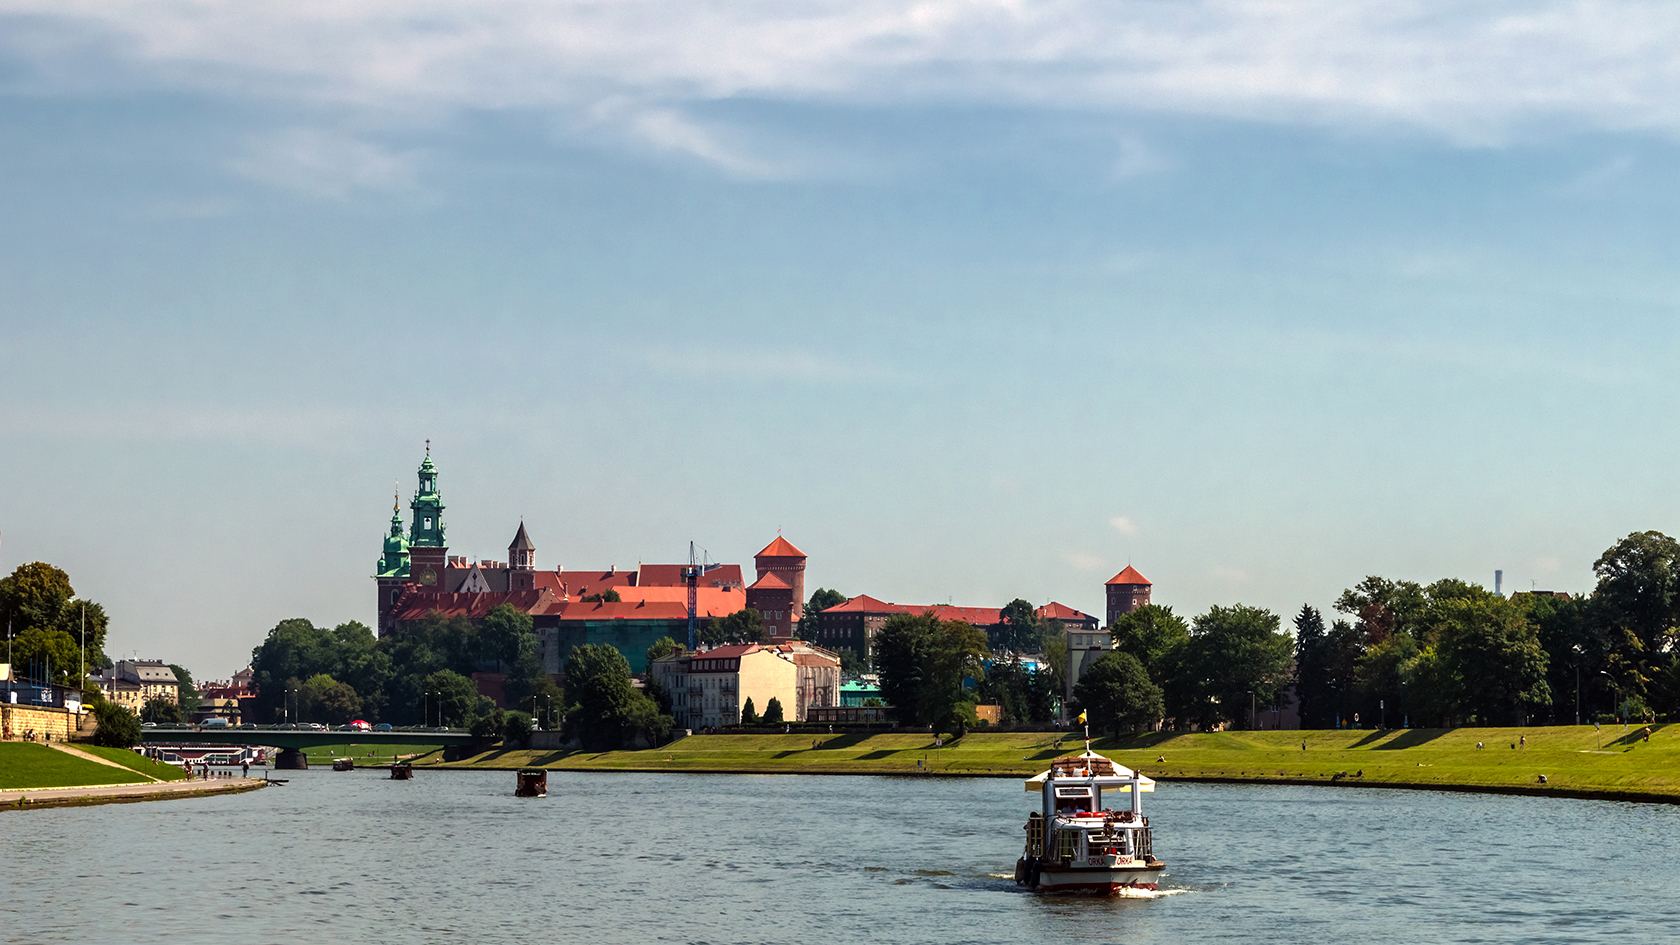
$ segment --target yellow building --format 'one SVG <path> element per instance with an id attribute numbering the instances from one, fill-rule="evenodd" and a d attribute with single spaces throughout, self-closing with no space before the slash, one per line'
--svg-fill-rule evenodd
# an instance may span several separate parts
<path id="1" fill-rule="evenodd" d="M 648 673 L 671 693 L 673 714 L 679 726 L 692 729 L 739 724 L 745 700 L 750 699 L 761 716 L 773 697 L 781 704 L 785 721 L 805 721 L 811 706 L 830 706 L 838 704 L 839 682 L 839 657 L 825 650 L 796 641 L 787 643 L 732 645 L 694 653 L 666 656 L 651 663 Z"/>

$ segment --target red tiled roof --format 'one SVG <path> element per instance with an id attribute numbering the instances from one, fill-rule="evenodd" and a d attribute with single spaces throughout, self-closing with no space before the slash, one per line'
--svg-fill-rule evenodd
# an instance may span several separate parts
<path id="1" fill-rule="evenodd" d="M 769 571 L 748 589 L 791 589 L 791 585 L 774 571 Z"/>
<path id="2" fill-rule="evenodd" d="M 908 608 L 884 602 L 865 595 L 858 595 L 841 604 L 832 606 L 822 611 L 823 614 L 851 613 L 891 613 L 910 612 Z"/>
<path id="3" fill-rule="evenodd" d="M 583 602 L 575 601 L 556 602 L 540 612 L 546 616 L 557 616 L 561 621 L 574 620 L 686 620 L 687 614 L 686 604 L 674 602 L 623 601 L 619 602 Z"/>
<path id="4" fill-rule="evenodd" d="M 555 593 L 545 587 L 530 591 L 471 593 L 440 593 L 412 591 L 402 597 L 392 616 L 397 621 L 421 620 L 435 612 L 447 617 L 464 616 L 475 619 L 484 617 L 494 608 L 503 604 L 510 604 L 524 613 L 533 614 L 542 612 L 550 605 L 558 602 Z"/>
<path id="5" fill-rule="evenodd" d="M 1095 619 L 1077 610 L 1057 602 L 1052 602 L 1034 611 L 1036 616 L 1044 619 L 1069 620 L 1076 620 Z"/>
<path id="6" fill-rule="evenodd" d="M 866 595 L 859 595 L 841 604 L 825 609 L 822 614 L 854 613 L 877 614 L 920 614 L 931 612 L 941 620 L 962 621 L 978 626 L 995 624 L 1001 621 L 1001 608 L 951 606 L 947 605 L 905 605 L 883 602 Z"/>
<path id="7" fill-rule="evenodd" d="M 1133 567 L 1129 564 L 1125 569 L 1105 584 L 1112 585 L 1152 585 L 1152 583 Z"/>
<path id="8" fill-rule="evenodd" d="M 638 569 L 638 578 L 635 583 L 639 586 L 686 586 L 681 571 L 688 566 L 677 564 L 641 564 Z M 723 564 L 702 574 L 698 583 L 700 587 L 732 585 L 741 587 L 744 583 L 741 566 L 737 564 Z"/>
<path id="9" fill-rule="evenodd" d="M 780 535 L 772 542 L 753 557 L 808 557 Z"/>
<path id="10" fill-rule="evenodd" d="M 745 593 L 740 588 L 700 586 L 696 588 L 696 600 L 697 616 L 704 618 L 726 616 L 747 607 Z M 649 603 L 681 603 L 686 613 L 687 588 L 660 586 L 648 587 L 637 586 L 617 589 L 624 602 L 645 601 Z"/>
<path id="11" fill-rule="evenodd" d="M 975 626 L 993 625 L 1001 622 L 1001 608 L 970 607 L 941 605 L 935 605 L 922 610 L 932 610 L 940 620 L 965 622 Z"/>

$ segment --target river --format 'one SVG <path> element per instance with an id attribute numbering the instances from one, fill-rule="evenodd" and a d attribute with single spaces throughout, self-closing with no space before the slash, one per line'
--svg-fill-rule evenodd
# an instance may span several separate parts
<path id="1" fill-rule="evenodd" d="M 905 778 L 552 773 L 547 799 L 515 800 L 512 772 L 417 772 L 413 782 L 389 782 L 381 771 L 292 771 L 289 785 L 231 797 L 0 814 L 6 881 L 0 900 L 0 940 L 15 942 L 236 943 L 490 942 L 927 943 L 999 942 L 1148 943 L 1272 942 L 1361 943 L 1672 941 L 1680 918 L 1679 807 L 1561 799 L 1334 788 L 1164 784 L 1146 799 L 1167 894 L 1148 899 L 1050 898 L 1020 891 L 1010 880 L 1031 798 L 1018 780 Z"/>

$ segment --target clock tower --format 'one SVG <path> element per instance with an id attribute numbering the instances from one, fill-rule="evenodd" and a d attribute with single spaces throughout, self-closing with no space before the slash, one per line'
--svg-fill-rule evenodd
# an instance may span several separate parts
<path id="1" fill-rule="evenodd" d="M 430 457 L 428 439 L 426 455 L 418 471 L 418 487 L 411 504 L 412 515 L 409 538 L 409 580 L 420 592 L 444 592 L 447 555 L 447 546 L 441 514 L 444 508 L 438 484 L 437 472 Z"/>

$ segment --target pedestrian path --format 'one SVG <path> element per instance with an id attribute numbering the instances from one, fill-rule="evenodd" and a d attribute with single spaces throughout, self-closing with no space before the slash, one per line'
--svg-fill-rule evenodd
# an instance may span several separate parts
<path id="1" fill-rule="evenodd" d="M 239 792 L 263 788 L 267 783 L 262 779 L 240 778 L 218 778 L 206 780 L 188 780 L 169 782 L 137 782 L 129 784 L 0 790 L 0 811 L 27 809 L 36 807 L 145 801 Z"/>

